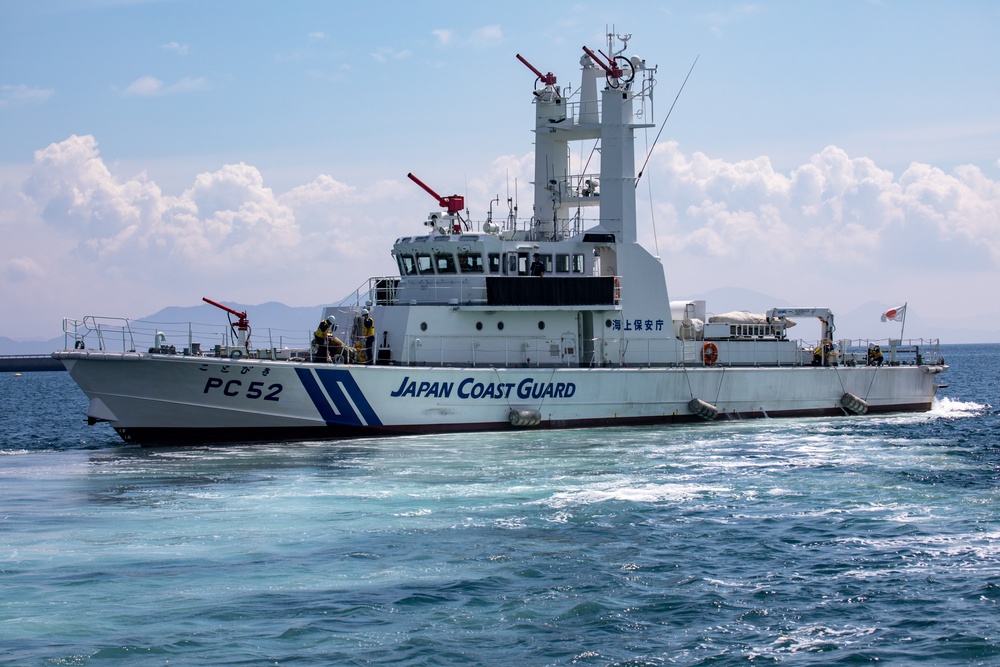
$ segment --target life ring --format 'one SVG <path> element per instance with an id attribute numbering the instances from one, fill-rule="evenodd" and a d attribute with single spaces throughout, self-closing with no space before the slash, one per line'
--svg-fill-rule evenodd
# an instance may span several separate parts
<path id="1" fill-rule="evenodd" d="M 715 343 L 711 342 L 706 342 L 703 347 L 702 352 L 702 358 L 706 366 L 714 365 L 718 359 L 718 349 Z"/>

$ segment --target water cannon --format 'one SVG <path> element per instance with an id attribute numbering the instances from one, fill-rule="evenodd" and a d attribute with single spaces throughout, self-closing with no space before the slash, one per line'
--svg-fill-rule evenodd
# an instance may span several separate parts
<path id="1" fill-rule="evenodd" d="M 607 56 L 601 50 L 596 53 L 584 45 L 582 50 L 599 66 L 605 71 L 608 84 L 611 88 L 616 89 L 623 83 L 627 85 L 633 81 L 637 67 L 633 60 L 620 55 L 612 57 Z M 645 70 L 644 62 L 639 58 L 639 60 Z"/>
<path id="2" fill-rule="evenodd" d="M 238 321 L 234 324 L 230 321 L 231 327 L 236 328 L 238 332 L 238 339 L 241 346 L 248 349 L 249 341 L 250 324 L 247 316 L 247 312 L 243 311 L 237 311 L 213 300 L 203 297 L 203 301 L 209 304 L 225 311 L 228 313 L 237 317 Z"/>
<path id="3" fill-rule="evenodd" d="M 444 207 L 449 215 L 453 215 L 459 213 L 465 206 L 464 201 L 464 197 L 459 195 L 454 195 L 443 197 L 438 194 L 421 180 L 411 173 L 406 176 L 438 201 L 439 206 Z"/>
<path id="4" fill-rule="evenodd" d="M 557 81 L 556 77 L 551 71 L 544 75 L 521 55 L 516 53 L 516 58 L 521 62 L 538 77 L 542 84 L 546 86 L 554 86 Z"/>

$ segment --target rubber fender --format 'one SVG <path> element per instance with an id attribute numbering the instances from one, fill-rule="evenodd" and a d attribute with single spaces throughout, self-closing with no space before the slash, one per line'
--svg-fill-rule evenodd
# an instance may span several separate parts
<path id="1" fill-rule="evenodd" d="M 846 410 L 854 414 L 865 414 L 868 409 L 868 405 L 866 401 L 855 395 L 847 391 L 841 398 L 840 401 L 841 406 Z"/>
<path id="2" fill-rule="evenodd" d="M 519 427 L 537 426 L 541 421 L 541 414 L 539 410 L 527 409 L 511 409 L 508 416 L 509 421 L 512 426 Z"/>
<path id="3" fill-rule="evenodd" d="M 713 405 L 701 399 L 693 398 L 688 404 L 688 409 L 694 414 L 708 421 L 714 420 L 718 414 L 718 409 Z"/>

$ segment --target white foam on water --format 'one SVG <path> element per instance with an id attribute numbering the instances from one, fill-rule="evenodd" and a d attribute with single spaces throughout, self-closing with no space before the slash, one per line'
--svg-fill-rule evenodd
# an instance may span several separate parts
<path id="1" fill-rule="evenodd" d="M 971 417 L 976 416 L 989 407 L 988 405 L 970 401 L 964 401 L 947 397 L 935 397 L 932 403 L 930 414 L 934 416 L 953 418 Z"/>
<path id="2" fill-rule="evenodd" d="M 760 648 L 752 652 L 747 656 L 751 661 L 757 658 L 777 658 L 781 655 L 803 652 L 817 652 L 827 650 L 832 648 L 843 649 L 863 641 L 875 634 L 879 629 L 874 626 L 847 627 L 837 630 L 826 626 L 813 625 L 795 628 L 778 636 L 769 646 Z"/>
<path id="3" fill-rule="evenodd" d="M 575 505 L 584 505 L 615 501 L 642 503 L 660 503 L 664 502 L 681 503 L 702 498 L 707 495 L 730 493 L 732 488 L 720 486 L 696 484 L 654 483 L 635 486 L 629 481 L 596 484 L 587 488 L 569 491 L 556 492 L 549 498 L 538 502 L 548 504 L 553 507 L 560 508 Z"/>

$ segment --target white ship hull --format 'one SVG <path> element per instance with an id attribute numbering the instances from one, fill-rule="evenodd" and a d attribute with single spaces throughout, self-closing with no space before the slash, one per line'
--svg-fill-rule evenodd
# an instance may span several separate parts
<path id="1" fill-rule="evenodd" d="M 110 353 L 94 351 L 57 352 L 72 376 L 92 400 L 87 416 L 93 421 L 108 421 L 126 441 L 149 445 L 339 439 L 349 437 L 514 429 L 511 414 L 537 415 L 537 423 L 526 428 L 563 428 L 703 421 L 690 407 L 694 398 L 718 408 L 718 419 L 851 414 L 841 405 L 845 393 L 862 398 L 870 412 L 930 410 L 938 366 L 738 368 L 445 368 L 362 366 Z"/>

